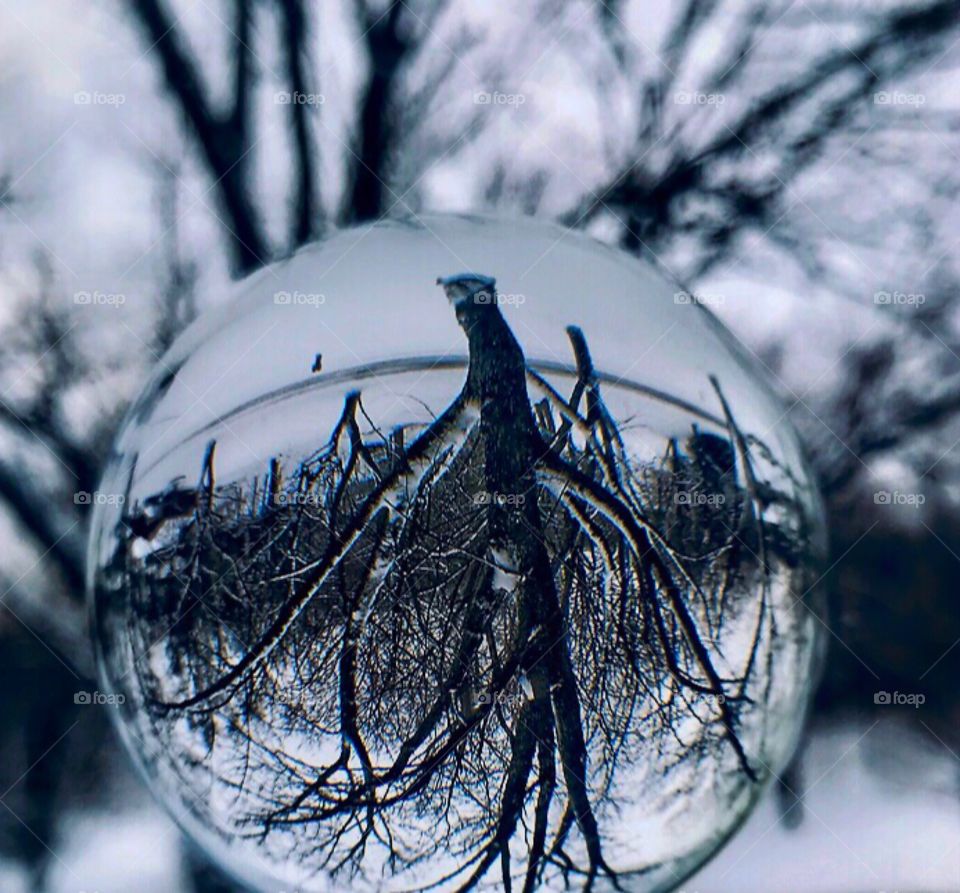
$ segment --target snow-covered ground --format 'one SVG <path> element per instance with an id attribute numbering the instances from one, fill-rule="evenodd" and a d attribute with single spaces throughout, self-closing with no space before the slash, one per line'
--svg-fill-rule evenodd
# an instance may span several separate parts
<path id="1" fill-rule="evenodd" d="M 765 798 L 740 832 L 710 864 L 680 888 L 680 893 L 956 893 L 960 888 L 960 798 L 950 792 L 957 778 L 958 758 L 934 737 L 910 736 L 872 720 L 816 735 L 808 751 L 803 823 L 791 831 L 781 819 L 772 792 Z M 129 806 L 66 819 L 51 870 L 49 893 L 130 893 L 170 893 L 184 889 L 179 831 L 161 811 L 146 801 L 124 796 Z M 27 879 L 0 863 L 0 889 L 6 893 L 33 893 Z"/>
<path id="2" fill-rule="evenodd" d="M 794 830 L 787 830 L 769 793 L 740 832 L 712 862 L 681 889 L 687 893 L 911 893 L 935 893 L 960 890 L 960 798 L 954 794 L 960 759 L 934 737 L 914 738 L 885 725 L 868 722 L 815 736 L 808 753 L 803 823 Z"/>

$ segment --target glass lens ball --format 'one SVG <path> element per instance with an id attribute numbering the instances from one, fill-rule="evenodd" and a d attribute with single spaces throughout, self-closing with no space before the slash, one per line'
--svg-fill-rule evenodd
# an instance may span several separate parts
<path id="1" fill-rule="evenodd" d="M 494 889 L 670 890 L 721 847 L 792 754 L 816 677 L 819 626 L 812 589 L 822 551 L 822 513 L 795 435 L 752 360 L 701 302 L 647 263 L 552 224 L 427 215 L 343 231 L 245 279 L 221 308 L 196 322 L 166 354 L 121 427 L 95 512 L 91 548 L 91 596 L 104 690 L 125 697 L 115 712 L 123 739 L 159 799 L 214 858 L 237 877 L 259 889 L 388 891 Z"/>

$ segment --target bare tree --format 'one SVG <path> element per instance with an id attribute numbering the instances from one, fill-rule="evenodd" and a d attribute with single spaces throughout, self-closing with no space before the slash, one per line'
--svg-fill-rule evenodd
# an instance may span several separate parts
<path id="1" fill-rule="evenodd" d="M 165 745 L 147 764 L 161 778 L 173 767 L 190 789 L 208 787 L 211 765 L 231 767 L 214 781 L 242 803 L 227 821 L 279 859 L 293 853 L 306 870 L 362 877 L 371 861 L 430 886 L 430 859 L 443 851 L 455 862 L 442 881 L 468 891 L 499 865 L 502 885 L 532 891 L 555 875 L 589 889 L 601 874 L 619 888 L 622 870 L 611 866 L 604 849 L 634 766 L 655 762 L 667 776 L 731 757 L 735 792 L 761 778 L 762 720 L 779 655 L 798 635 L 796 602 L 774 597 L 786 577 L 799 589 L 811 575 L 811 523 L 792 479 L 765 444 L 740 430 L 716 378 L 717 411 L 704 413 L 719 433 L 698 431 L 652 466 L 642 466 L 607 407 L 584 333 L 570 327 L 575 385 L 567 398 L 528 364 L 493 297 L 493 280 L 469 275 L 443 280 L 471 349 L 462 392 L 422 430 L 385 435 L 367 415 L 359 392 L 350 393 L 329 442 L 285 475 L 276 459 L 262 480 L 216 485 L 214 443 L 209 446 L 196 488 L 177 484 L 132 503 L 118 523 L 115 556 L 99 577 L 100 632 L 112 677 L 123 683 Z M 208 753 L 180 758 L 176 729 L 185 714 L 205 741 Z M 320 765 L 289 752 L 288 737 L 324 751 L 336 739 L 340 750 Z M 676 498 L 694 488 L 724 490 L 716 504 Z M 523 841 L 526 861 L 519 869 L 509 847 L 515 835 Z M 204 820 L 223 823 L 202 804 L 191 804 Z"/>
<path id="2" fill-rule="evenodd" d="M 290 221 L 282 238 L 271 237 L 256 183 L 258 120 L 254 113 L 261 17 L 266 15 L 280 38 L 282 82 L 292 96 L 322 89 L 313 47 L 321 12 L 300 0 L 234 0 L 229 24 L 231 88 L 227 102 L 217 102 L 169 0 L 131 0 L 126 7 L 218 198 L 227 255 L 240 275 L 338 225 L 374 219 L 394 209 L 414 210 L 426 198 L 424 181 L 433 165 L 461 161 L 474 149 L 485 154 L 476 202 L 508 212 L 543 212 L 611 236 L 630 251 L 655 254 L 692 282 L 753 258 L 761 273 L 780 262 L 843 298 L 863 299 L 864 270 L 852 276 L 833 250 L 839 241 L 875 255 L 897 256 L 884 220 L 891 208 L 882 200 L 851 204 L 844 193 L 850 169 L 877 177 L 910 176 L 910 190 L 899 190 L 896 208 L 922 261 L 910 277 L 934 270 L 923 286 L 929 300 L 923 312 L 904 318 L 888 314 L 878 342 L 855 347 L 846 358 L 848 384 L 821 402 L 791 400 L 824 482 L 841 553 L 869 528 L 870 519 L 849 511 L 850 500 L 870 492 L 866 466 L 875 457 L 898 457 L 928 480 L 951 480 L 955 466 L 945 456 L 954 440 L 960 385 L 955 359 L 960 347 L 952 322 L 956 281 L 947 210 L 957 195 L 957 178 L 938 161 L 955 143 L 958 121 L 952 109 L 919 108 L 913 116 L 889 116 L 874 95 L 922 80 L 944 63 L 957 36 L 958 4 L 944 0 L 871 9 L 833 4 L 683 3 L 654 53 L 636 41 L 630 3 L 536 4 L 527 46 L 602 45 L 606 54 L 590 60 L 601 95 L 619 89 L 632 97 L 629 113 L 606 118 L 610 130 L 630 135 L 607 156 L 602 173 L 586 182 L 548 158 L 538 170 L 519 170 L 498 131 L 489 145 L 477 142 L 494 110 L 472 107 L 468 115 L 451 115 L 441 88 L 470 89 L 463 58 L 474 48 L 485 53 L 478 74 L 498 84 L 521 66 L 462 23 L 457 3 L 351 3 L 361 56 L 361 81 L 345 145 L 318 137 L 322 109 L 293 100 L 286 111 L 292 177 Z M 0 462 L 0 498 L 6 515 L 33 550 L 50 585 L 33 592 L 34 581 L 11 581 L 3 602 L 75 668 L 90 669 L 81 628 L 84 532 L 88 508 L 71 496 L 94 490 L 121 401 L 107 399 L 93 427 L 80 431 L 65 411 L 72 383 L 105 382 L 107 372 L 80 344 L 81 328 L 53 296 L 56 271 L 41 258 L 37 307 L 14 321 L 0 357 L 6 382 L 14 383 L 24 362 L 37 371 L 27 390 L 12 389 L 0 403 L 6 450 Z M 167 247 L 154 349 L 159 352 L 192 315 L 191 285 L 195 271 L 174 229 Z M 956 542 L 953 507 L 945 505 L 925 543 L 932 550 Z M 728 99 L 706 127 L 694 104 L 676 101 L 693 90 Z M 706 71 L 697 68 L 698 42 L 717 36 L 723 49 Z M 342 155 L 342 183 L 322 184 L 320 160 Z M 0 213 L 20 202 L 14 170 L 0 187 Z M 943 615 L 950 594 L 942 587 L 931 597 L 931 616 Z M 938 353 L 918 378 L 912 371 L 918 352 Z M 180 215 L 170 202 L 160 208 L 168 231 Z M 852 636 L 840 604 L 834 628 Z M 45 447 L 42 468 L 30 453 L 39 442 Z M 854 689 L 834 686 L 835 704 Z M 854 639 L 857 654 L 869 652 L 871 643 Z M 797 65 L 781 66 L 787 47 Z"/>

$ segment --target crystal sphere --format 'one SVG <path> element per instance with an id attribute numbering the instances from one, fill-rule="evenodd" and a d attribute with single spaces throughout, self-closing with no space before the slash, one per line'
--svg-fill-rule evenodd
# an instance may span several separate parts
<path id="1" fill-rule="evenodd" d="M 653 267 L 585 236 L 540 222 L 427 215 L 343 231 L 241 281 L 229 301 L 190 327 L 165 356 L 121 427 L 97 501 L 90 553 L 94 625 L 104 690 L 125 697 L 115 713 L 122 738 L 158 798 L 218 863 L 255 889 L 388 891 L 495 889 L 670 890 L 705 862 L 735 830 L 794 749 L 816 675 L 819 637 L 813 588 L 822 551 L 822 512 L 796 437 L 750 356 L 706 308 Z"/>

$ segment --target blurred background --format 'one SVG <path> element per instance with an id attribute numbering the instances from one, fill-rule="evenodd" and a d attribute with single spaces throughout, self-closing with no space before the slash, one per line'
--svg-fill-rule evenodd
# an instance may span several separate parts
<path id="1" fill-rule="evenodd" d="M 827 504 L 832 542 L 825 570 L 827 660 L 806 741 L 793 764 L 733 842 L 685 888 L 689 892 L 960 891 L 960 450 L 960 208 L 960 2 L 801 0 L 566 0 L 324 0 L 9 1 L 0 6 L 0 702 L 0 891 L 49 893 L 236 890 L 193 850 L 129 771 L 109 725 L 109 705 L 82 702 L 96 687 L 83 597 L 86 524 L 104 456 L 125 408 L 171 340 L 198 312 L 229 299 L 231 281 L 335 228 L 390 215 L 477 210 L 558 220 L 658 263 L 725 321 L 762 363 L 804 439 Z"/>

